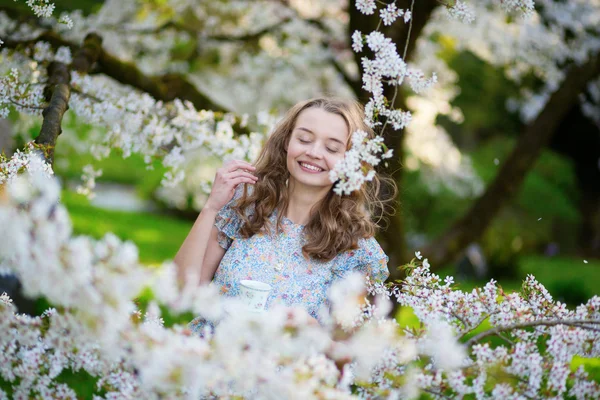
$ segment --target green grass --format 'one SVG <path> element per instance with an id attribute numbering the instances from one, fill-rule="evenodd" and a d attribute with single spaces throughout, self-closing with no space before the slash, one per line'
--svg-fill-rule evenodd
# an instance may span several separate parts
<path id="1" fill-rule="evenodd" d="M 88 235 L 95 238 L 102 238 L 107 232 L 112 232 L 123 240 L 130 240 L 138 246 L 141 262 L 148 264 L 158 264 L 165 260 L 173 258 L 193 225 L 192 221 L 186 221 L 167 216 L 141 212 L 127 212 L 108 210 L 92 207 L 87 199 L 70 191 L 63 191 L 62 202 L 66 207 L 71 217 L 75 234 Z"/>
<path id="2" fill-rule="evenodd" d="M 71 151 L 63 150 L 65 154 L 59 154 L 62 158 L 57 158 L 57 162 L 55 166 L 56 174 L 69 179 L 79 179 L 82 173 L 83 167 L 88 164 L 93 165 L 95 169 L 102 169 L 103 173 L 97 180 L 102 181 L 125 184 L 138 185 L 148 180 L 152 180 L 158 183 L 166 170 L 160 162 L 156 161 L 151 164 L 154 169 L 148 169 L 142 157 L 138 154 L 134 154 L 124 159 L 120 150 L 114 150 L 107 158 L 100 160 L 96 160 L 90 153 L 75 154 Z"/>
<path id="3" fill-rule="evenodd" d="M 526 274 L 533 274 L 537 280 L 551 290 L 552 287 L 561 282 L 573 282 L 578 281 L 582 282 L 585 292 L 592 296 L 600 293 L 598 283 L 600 280 L 600 260 L 588 260 L 586 264 L 583 258 L 563 257 L 554 257 L 550 258 L 538 256 L 522 256 L 520 262 L 520 271 L 524 278 Z"/>
<path id="4" fill-rule="evenodd" d="M 138 195 L 144 198 L 150 198 L 153 192 L 159 185 L 167 169 L 158 161 L 154 161 L 151 165 L 152 169 L 148 169 L 143 157 L 137 154 L 133 154 L 127 158 L 123 158 L 121 151 L 115 150 L 106 158 L 101 160 L 96 160 L 90 153 L 78 154 L 71 150 L 58 150 L 63 153 L 58 156 L 55 165 L 55 171 L 56 175 L 64 179 L 69 180 L 80 181 L 83 171 L 83 167 L 89 164 L 93 166 L 95 170 L 102 170 L 102 175 L 95 180 L 99 182 L 109 182 L 135 186 Z"/>

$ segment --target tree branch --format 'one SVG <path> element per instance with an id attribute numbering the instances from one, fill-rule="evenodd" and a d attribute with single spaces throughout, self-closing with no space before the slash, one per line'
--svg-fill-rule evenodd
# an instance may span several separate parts
<path id="1" fill-rule="evenodd" d="M 177 98 L 192 102 L 197 109 L 208 109 L 219 112 L 227 112 L 229 111 L 213 102 L 196 88 L 185 76 L 178 74 L 167 74 L 160 76 L 147 76 L 133 63 L 121 60 L 106 52 L 102 47 L 102 39 L 98 34 L 90 33 L 84 41 L 84 53 L 90 53 L 83 56 L 86 62 L 96 62 L 98 70 L 93 72 L 101 72 L 121 83 L 135 88 L 149 94 L 158 100 L 168 102 Z M 68 46 L 74 54 L 80 47 L 65 40 L 53 31 L 46 31 L 34 39 L 19 41 L 1 38 L 4 42 L 3 47 L 16 49 L 21 46 L 31 46 L 40 41 L 45 41 L 51 44 L 55 49 L 61 46 Z M 76 69 L 80 71 L 86 70 L 91 72 L 91 66 L 83 65 L 78 62 Z M 95 57 L 90 58 L 91 54 Z"/>
<path id="2" fill-rule="evenodd" d="M 72 63 L 69 67 L 63 63 L 57 62 L 51 62 L 48 67 L 48 81 L 44 91 L 44 95 L 49 104 L 42 113 L 43 117 L 42 127 L 38 136 L 34 142 L 45 147 L 45 158 L 48 163 L 53 164 L 54 160 L 54 150 L 56 143 L 58 137 L 62 131 L 62 120 L 64 113 L 68 110 L 71 93 L 70 83 L 71 75 L 71 68 L 86 74 L 91 69 L 96 61 L 101 50 L 101 38 L 97 35 L 93 33 L 87 35 L 81 48 L 75 52 Z M 48 36 L 58 41 L 57 37 L 52 34 Z"/>
<path id="3" fill-rule="evenodd" d="M 270 26 L 268 26 L 255 32 L 247 33 L 243 35 L 235 36 L 237 35 L 212 35 L 206 36 L 206 39 L 218 41 L 243 41 L 241 42 L 255 41 L 264 35 L 273 31 L 279 28 L 292 20 L 288 17 Z"/>
<path id="4" fill-rule="evenodd" d="M 46 97 L 49 98 L 49 104 L 42 113 L 43 117 L 42 127 L 38 136 L 34 142 L 44 147 L 44 157 L 49 164 L 53 164 L 54 160 L 54 149 L 58 135 L 62 132 L 62 118 L 69 107 L 70 91 L 69 83 L 70 81 L 70 74 L 68 68 L 65 64 L 57 62 L 51 62 L 48 68 L 48 72 L 49 80 L 44 92 Z"/>
<path id="5" fill-rule="evenodd" d="M 600 52 L 591 58 L 583 65 L 574 65 L 568 72 L 560 87 L 553 93 L 543 109 L 534 121 L 526 127 L 510 155 L 503 164 L 495 178 L 480 198 L 478 198 L 464 216 L 439 238 L 428 245 L 423 251 L 429 259 L 433 268 L 438 268 L 453 260 L 468 244 L 476 240 L 482 235 L 507 199 L 511 198 L 520 188 L 529 170 L 534 164 L 542 150 L 546 146 L 562 119 L 575 103 L 589 81 L 600 75 Z"/>
<path id="6" fill-rule="evenodd" d="M 600 331 L 600 329 L 590 325 L 600 325 L 600 320 L 557 320 L 542 320 L 519 323 L 503 326 L 499 326 L 480 333 L 474 336 L 464 343 L 468 347 L 486 337 L 496 335 L 502 332 L 540 326 L 554 326 L 563 325 L 576 327 L 596 331 Z"/>

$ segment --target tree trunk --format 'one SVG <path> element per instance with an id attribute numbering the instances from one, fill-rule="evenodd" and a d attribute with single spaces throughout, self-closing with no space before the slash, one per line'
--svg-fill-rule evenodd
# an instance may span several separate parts
<path id="1" fill-rule="evenodd" d="M 577 102 L 578 96 L 584 89 L 587 83 L 600 74 L 600 54 L 597 54 L 582 66 L 572 66 L 558 90 L 554 92 L 537 118 L 526 127 L 512 152 L 503 164 L 493 182 L 489 185 L 484 193 L 473 205 L 462 218 L 455 223 L 449 230 L 436 240 L 430 243 L 423 252 L 425 257 L 429 258 L 432 268 L 438 268 L 453 260 L 467 245 L 481 236 L 500 209 L 519 189 L 529 169 L 533 166 L 543 147 L 547 145 L 558 126 L 572 106 Z"/>
<path id="2" fill-rule="evenodd" d="M 581 252 L 581 256 L 585 258 L 600 258 L 600 170 L 598 162 L 600 158 L 600 127 L 583 114 L 580 107 L 577 103 L 569 112 L 567 116 L 560 124 L 549 145 L 551 149 L 569 158 L 574 166 L 579 198 L 579 210 L 582 217 L 579 227 L 579 233 L 577 239 L 577 250 Z"/>

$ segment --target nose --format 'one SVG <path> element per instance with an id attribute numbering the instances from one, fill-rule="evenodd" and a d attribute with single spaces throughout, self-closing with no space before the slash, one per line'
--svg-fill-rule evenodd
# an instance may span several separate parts
<path id="1" fill-rule="evenodd" d="M 317 159 L 321 159 L 322 157 L 322 148 L 321 150 L 319 143 L 315 143 L 307 149 L 306 153 L 309 157 Z"/>

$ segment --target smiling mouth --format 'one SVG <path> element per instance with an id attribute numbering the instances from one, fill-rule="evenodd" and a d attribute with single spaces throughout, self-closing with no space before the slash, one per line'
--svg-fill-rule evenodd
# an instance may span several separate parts
<path id="1" fill-rule="evenodd" d="M 303 162 L 299 162 L 299 164 L 301 167 L 303 169 L 313 173 L 323 172 L 325 170 L 323 169 Z"/>

